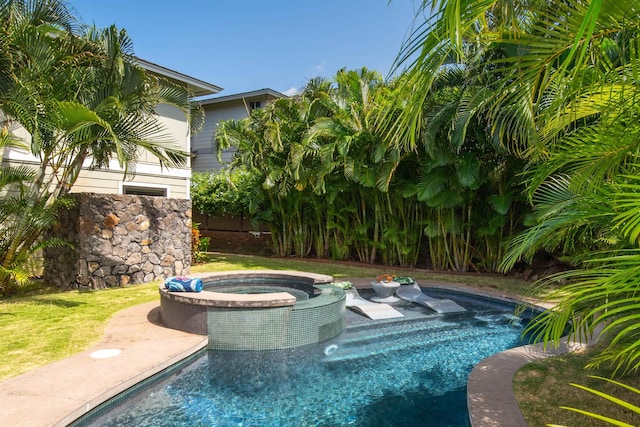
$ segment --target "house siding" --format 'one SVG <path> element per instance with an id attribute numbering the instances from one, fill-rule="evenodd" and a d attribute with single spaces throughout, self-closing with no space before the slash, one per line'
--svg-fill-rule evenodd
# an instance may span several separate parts
<path id="1" fill-rule="evenodd" d="M 135 166 L 135 177 L 126 180 L 125 185 L 131 185 L 157 187 L 166 187 L 169 197 L 190 198 L 190 185 L 191 171 L 189 157 L 185 167 L 169 169 L 161 167 L 157 158 L 142 148 Z M 108 169 L 88 169 L 91 163 L 90 159 L 85 161 L 85 165 L 70 192 L 74 193 L 87 192 L 101 194 L 121 194 L 124 171 L 115 160 L 111 161 Z M 190 138 L 189 127 L 183 113 L 175 107 L 162 105 L 157 108 L 159 120 L 164 129 L 158 140 L 170 145 L 186 153 L 190 152 Z M 4 161 L 13 164 L 22 164 L 35 167 L 39 165 L 38 159 L 27 152 L 16 148 L 5 148 L 4 153 Z M 28 144 L 31 142 L 31 137 L 27 131 L 17 124 L 12 130 L 13 134 Z"/>
<path id="2" fill-rule="evenodd" d="M 153 188 L 167 188 L 167 197 L 176 198 L 190 198 L 189 187 L 190 179 L 183 177 L 174 177 L 166 175 L 152 174 L 142 174 L 138 173 L 131 179 L 124 180 L 123 173 L 109 170 L 93 170 L 91 171 L 83 171 L 81 175 L 72 189 L 72 193 L 81 193 L 83 192 L 101 194 L 122 194 L 122 189 L 123 185 Z"/>
<path id="3" fill-rule="evenodd" d="M 250 103 L 258 101 L 261 109 L 268 103 L 278 98 L 271 93 L 255 94 L 242 98 L 226 100 L 221 100 L 217 102 L 213 102 L 216 98 L 202 101 L 205 112 L 205 124 L 202 132 L 192 137 L 191 145 L 192 161 L 192 172 L 208 172 L 220 170 L 231 162 L 235 153 L 235 147 L 222 151 L 222 164 L 218 161 L 214 143 L 215 133 L 219 124 L 224 121 L 232 119 L 239 120 L 248 117 Z"/>
<path id="4" fill-rule="evenodd" d="M 235 149 L 231 149 L 223 151 L 223 163 L 218 162 L 214 144 L 214 136 L 219 124 L 224 121 L 232 119 L 238 120 L 247 117 L 248 113 L 243 100 L 235 100 L 219 104 L 205 105 L 205 125 L 202 131 L 198 134 L 193 136 L 191 149 L 192 153 L 192 168 L 193 172 L 202 172 L 215 170 L 219 170 L 232 160 Z"/>

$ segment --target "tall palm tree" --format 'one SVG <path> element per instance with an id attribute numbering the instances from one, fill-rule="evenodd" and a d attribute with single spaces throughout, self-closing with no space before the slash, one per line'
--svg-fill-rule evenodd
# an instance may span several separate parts
<path id="1" fill-rule="evenodd" d="M 401 159 L 400 151 L 390 144 L 376 120 L 381 109 L 388 104 L 392 93 L 388 84 L 379 73 L 362 68 L 357 70 L 340 70 L 335 77 L 335 86 L 326 98 L 325 104 L 331 113 L 317 119 L 309 131 L 310 148 L 317 147 L 316 152 L 311 153 L 320 157 L 320 164 L 316 172 L 315 187 L 322 193 L 328 192 L 325 187 L 350 195 L 351 203 L 338 210 L 333 210 L 328 221 L 332 241 L 347 246 L 354 246 L 359 259 L 364 262 L 373 262 L 380 256 L 389 264 L 415 265 L 421 234 L 416 222 L 408 220 L 412 204 L 401 197 L 392 202 L 392 179 Z M 401 218 L 408 219 L 406 224 L 396 223 Z M 407 240 L 409 236 L 417 236 L 410 244 Z M 345 247 L 340 254 L 349 254 Z"/>
<path id="2" fill-rule="evenodd" d="M 216 135 L 218 149 L 235 146 L 238 148 L 231 167 L 245 167 L 259 176 L 265 195 L 265 208 L 257 220 L 269 224 L 276 253 L 285 256 L 294 253 L 299 256 L 307 256 L 313 244 L 309 230 L 314 228 L 313 217 L 309 212 L 314 210 L 311 189 L 304 185 L 304 136 L 311 120 L 310 103 L 303 99 L 291 98 L 283 98 L 269 104 L 263 109 L 255 110 L 249 117 L 239 121 L 232 120 L 223 123 L 219 128 Z"/>

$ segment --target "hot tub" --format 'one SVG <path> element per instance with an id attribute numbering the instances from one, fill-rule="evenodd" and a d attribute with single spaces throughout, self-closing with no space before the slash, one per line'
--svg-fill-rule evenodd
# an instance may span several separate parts
<path id="1" fill-rule="evenodd" d="M 209 337 L 208 348 L 214 350 L 270 350 L 291 348 L 323 341 L 335 337 L 343 331 L 345 323 L 345 291 L 330 285 L 332 276 L 301 272 L 266 270 L 249 270 L 191 275 L 202 278 L 204 287 L 203 292 L 170 292 L 161 285 L 160 289 L 162 322 L 168 327 Z"/>

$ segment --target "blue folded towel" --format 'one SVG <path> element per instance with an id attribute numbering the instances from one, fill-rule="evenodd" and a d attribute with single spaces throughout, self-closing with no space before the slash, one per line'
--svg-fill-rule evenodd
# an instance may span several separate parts
<path id="1" fill-rule="evenodd" d="M 178 277 L 170 277 L 165 280 L 165 286 L 169 291 L 178 292 L 198 292 L 202 291 L 203 285 L 202 279 L 198 278 L 190 278 L 182 276 Z"/>

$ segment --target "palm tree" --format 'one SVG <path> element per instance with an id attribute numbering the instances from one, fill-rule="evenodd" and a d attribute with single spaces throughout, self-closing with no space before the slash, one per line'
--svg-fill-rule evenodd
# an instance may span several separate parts
<path id="1" fill-rule="evenodd" d="M 505 270 L 521 256 L 543 248 L 565 255 L 575 255 L 574 263 L 587 269 L 563 274 L 559 277 L 571 279 L 573 284 L 552 295 L 561 299 L 557 309 L 547 312 L 539 324 L 541 336 L 550 342 L 560 338 L 567 320 L 572 319 L 574 332 L 579 335 L 591 333 L 596 326 L 611 323 L 604 331 L 614 337 L 601 359 L 632 369 L 640 367 L 636 313 L 640 306 L 633 296 L 637 291 L 639 261 L 636 228 L 640 220 L 636 192 L 638 140 L 638 86 L 635 78 L 640 67 L 637 57 L 639 21 L 637 2 L 594 0 L 589 2 L 540 1 L 452 1 L 424 2 L 423 7 L 434 6 L 434 16 L 408 44 L 401 61 L 415 60 L 409 73 L 415 94 L 398 127 L 414 130 L 422 120 L 420 108 L 439 68 L 449 60 L 458 58 L 482 86 L 484 95 L 459 112 L 460 117 L 484 116 L 499 143 L 530 161 L 526 175 L 529 195 L 537 205 L 536 225 L 514 242 Z"/>
<path id="2" fill-rule="evenodd" d="M 388 84 L 379 73 L 364 68 L 357 70 L 340 70 L 335 77 L 335 87 L 321 99 L 329 112 L 314 121 L 308 136 L 310 154 L 320 159 L 314 183 L 316 190 L 322 193 L 340 192 L 338 203 L 345 198 L 351 201 L 338 209 L 333 204 L 328 211 L 327 232 L 335 256 L 342 258 L 349 254 L 348 247 L 353 247 L 360 261 L 372 263 L 379 258 L 388 264 L 415 265 L 420 242 L 420 228 L 411 213 L 411 203 L 390 189 L 394 184 L 392 178 L 402 159 L 399 151 L 389 143 L 377 122 L 377 116 L 393 94 Z"/>
<path id="3" fill-rule="evenodd" d="M 311 190 L 302 184 L 302 177 L 304 173 L 304 136 L 308 127 L 309 113 L 309 103 L 293 98 L 283 98 L 268 104 L 265 108 L 253 111 L 251 116 L 239 121 L 232 120 L 222 123 L 216 135 L 218 149 L 235 146 L 238 148 L 231 167 L 245 167 L 258 175 L 265 194 L 263 211 L 256 219 L 270 226 L 275 252 L 283 256 L 293 253 L 299 256 L 309 255 L 313 243 L 309 230 L 315 228 L 313 223 Z"/>
<path id="4" fill-rule="evenodd" d="M 30 207 L 29 189 L 35 179 L 35 171 L 27 166 L 13 166 L 5 164 L 1 155 L 0 160 L 3 164 L 0 168 L 0 194 L 4 195 L 0 199 L 0 252 L 6 253 L 15 239 L 13 234 L 16 230 L 12 226 L 19 223 L 26 214 L 29 218 L 29 226 L 34 227 L 41 225 L 50 226 L 55 223 L 56 218 L 51 214 L 51 210 L 41 207 Z M 17 260 L 12 264 L 0 266 L 0 278 L 10 277 L 16 284 L 23 284 L 28 282 L 30 274 L 34 272 L 36 266 L 30 265 L 29 260 L 32 254 L 42 247 L 61 243 L 53 240 L 44 240 L 40 245 L 31 248 L 18 255 Z M 27 145 L 15 138 L 9 132 L 5 123 L 0 136 L 0 153 L 6 148 L 26 149 Z M 3 282 L 0 286 L 0 295 L 10 291 Z"/>
<path id="5" fill-rule="evenodd" d="M 110 27 L 103 30 L 79 26 L 63 2 L 48 0 L 43 2 L 21 1 L 7 1 L 0 4 L 0 20 L 3 29 L 0 40 L 3 49 L 0 59 L 3 66 L 0 84 L 5 90 L 0 93 L 0 110 L 6 121 L 18 123 L 29 132 L 31 138 L 28 150 L 38 161 L 34 178 L 25 189 L 24 210 L 32 213 L 3 222 L 3 240 L 8 243 L 0 258 L 3 271 L 13 270 L 42 238 L 42 233 L 55 221 L 57 209 L 65 203 L 65 196 L 73 186 L 85 161 L 90 159 L 94 168 L 106 167 L 113 156 L 128 171 L 144 149 L 157 157 L 163 167 L 184 165 L 186 154 L 173 147 L 155 115 L 154 107 L 161 103 L 177 106 L 191 117 L 199 117 L 185 90 L 148 74 L 135 63 L 131 42 L 125 31 Z M 15 276 L 0 274 L 0 286 L 8 286 Z"/>

